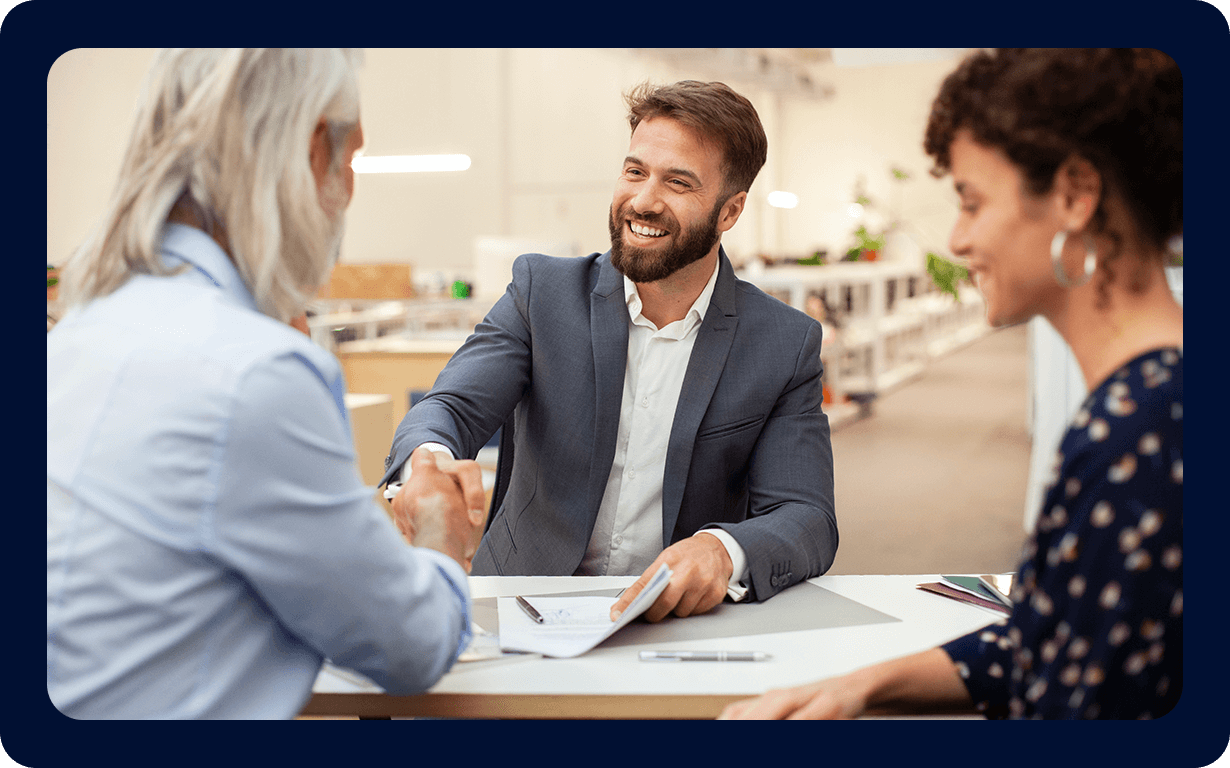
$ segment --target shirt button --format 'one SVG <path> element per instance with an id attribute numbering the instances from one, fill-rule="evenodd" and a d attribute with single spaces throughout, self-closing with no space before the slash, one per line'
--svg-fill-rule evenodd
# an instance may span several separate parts
<path id="1" fill-rule="evenodd" d="M 617 546 L 621 545 L 623 541 L 623 537 L 619 534 L 615 534 L 612 539 L 613 544 Z"/>
<path id="2" fill-rule="evenodd" d="M 628 477 L 631 479 L 635 478 L 636 473 L 634 469 L 630 469 L 628 472 Z"/>
<path id="3" fill-rule="evenodd" d="M 641 401 L 642 408 L 643 407 L 648 407 L 649 402 L 647 397 L 643 397 Z"/>

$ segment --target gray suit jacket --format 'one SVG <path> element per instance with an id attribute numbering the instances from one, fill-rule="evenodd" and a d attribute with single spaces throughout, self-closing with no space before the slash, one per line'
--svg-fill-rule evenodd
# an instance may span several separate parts
<path id="1" fill-rule="evenodd" d="M 459 456 L 472 458 L 515 409 L 515 459 L 508 488 L 473 561 L 474 575 L 571 575 L 580 564 L 591 535 L 613 460 L 624 382 L 629 320 L 621 275 L 610 265 L 609 252 L 580 258 L 523 255 L 515 261 L 509 289 L 439 375 L 432 390 L 408 412 L 396 432 L 381 486 L 389 481 L 419 444 L 438 441 Z M 821 324 L 737 278 L 723 251 L 714 293 L 694 345 L 669 438 L 663 489 L 663 548 L 706 527 L 721 527 L 735 538 L 747 553 L 751 598 L 764 600 L 793 583 L 825 573 L 833 562 L 838 540 L 833 498 L 833 464 L 827 416 L 822 413 Z"/>

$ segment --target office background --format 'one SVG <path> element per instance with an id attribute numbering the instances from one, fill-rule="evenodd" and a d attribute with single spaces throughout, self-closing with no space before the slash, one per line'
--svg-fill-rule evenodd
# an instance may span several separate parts
<path id="1" fill-rule="evenodd" d="M 366 156 L 466 154 L 471 164 L 464 172 L 359 174 L 342 247 L 341 265 L 407 264 L 416 296 L 436 295 L 457 280 L 468 284 L 480 305 L 502 291 L 505 279 L 481 254 L 484 242 L 566 256 L 606 250 L 608 206 L 630 135 L 621 93 L 643 81 L 724 80 L 754 102 L 769 136 L 768 162 L 752 188 L 744 216 L 722 240 L 736 267 L 755 270 L 821 254 L 834 263 L 856 243 L 855 230 L 889 231 L 876 263 L 920 276 L 926 251 L 943 254 L 957 205 L 948 180 L 931 178 L 921 139 L 931 100 L 944 76 L 955 67 L 962 49 L 367 49 L 360 79 Z M 833 436 L 841 543 L 833 574 L 1013 571 L 1028 519 L 1026 500 L 1034 417 L 1030 362 L 1031 333 L 1024 327 L 992 332 L 977 330 L 876 392 L 871 402 L 832 404 L 854 414 L 836 425 Z M 151 49 L 75 49 L 60 56 L 48 74 L 48 265 L 59 263 L 81 242 L 102 211 L 117 171 L 144 74 L 153 56 Z M 796 196 L 794 208 L 772 205 L 770 192 Z M 966 292 L 966 314 L 980 312 L 976 294 Z"/>
<path id="2" fill-rule="evenodd" d="M 578 255 L 607 249 L 606 219 L 613 186 L 630 139 L 622 92 L 642 81 L 667 82 L 688 78 L 724 80 L 748 97 L 757 108 L 769 138 L 768 161 L 752 188 L 746 213 L 722 242 L 737 264 L 759 254 L 807 256 L 818 249 L 845 250 L 858 221 L 847 212 L 860 187 L 872 202 L 864 216 L 874 225 L 894 216 L 908 222 L 918 249 L 943 249 L 955 209 L 948 182 L 930 178 L 921 133 L 938 82 L 954 67 L 959 50 L 547 49 L 367 49 L 360 79 L 366 156 L 465 153 L 472 165 L 463 172 L 361 175 L 348 219 L 341 260 L 350 263 L 408 262 L 422 275 L 442 270 L 448 279 L 472 277 L 474 238 L 495 235 L 544 242 Z M 58 58 L 48 74 L 48 260 L 55 264 L 81 242 L 105 202 L 118 167 L 151 49 L 75 49 Z M 794 209 L 772 208 L 768 194 L 784 190 L 799 196 Z M 909 181 L 896 182 L 894 168 L 910 173 Z"/>
<path id="3" fill-rule="evenodd" d="M 63 242 L 76 242 L 87 226 L 84 222 L 96 216 L 113 176 L 113 165 L 118 164 L 119 146 L 127 129 L 124 119 L 130 115 L 130 108 L 119 105 L 113 97 L 113 90 L 124 90 L 124 96 L 134 98 L 141 72 L 147 59 L 130 57 L 122 50 L 110 50 L 117 56 L 107 61 L 109 69 L 93 73 L 84 80 L 104 90 L 80 88 L 73 91 L 80 97 L 80 119 L 97 119 L 95 114 L 102 114 L 102 121 L 74 126 L 74 137 L 80 141 L 69 147 L 62 139 L 58 143 L 54 135 L 61 127 L 50 118 L 48 125 L 48 207 L 49 251 L 54 251 L 57 258 L 66 251 Z M 1220 84 L 1225 56 L 1225 20 L 1212 9 L 1202 16 L 1194 17 L 1190 6 L 1204 6 L 1198 1 L 1157 14 L 1140 15 L 1120 14 L 1104 4 L 1092 9 L 1074 6 L 1057 9 L 1043 9 L 1015 18 L 1013 27 L 1030 38 L 1067 43 L 1080 40 L 1082 34 L 1103 39 L 1131 30 L 1126 38 L 1140 38 L 1153 44 L 1170 43 L 1172 52 L 1181 57 L 1185 77 L 1193 93 L 1203 97 L 1192 102 L 1192 117 L 1208 118 L 1220 101 L 1207 97 L 1214 94 L 1214 84 Z M 42 107 L 41 98 L 35 91 L 47 91 L 51 118 L 60 96 L 53 91 L 54 80 L 61 74 L 54 70 L 48 75 L 47 65 L 41 62 L 32 70 L 20 69 L 21 58 L 33 49 L 40 50 L 48 48 L 49 28 L 55 27 L 55 39 L 64 39 L 64 30 L 87 33 L 81 38 L 104 42 L 102 37 L 122 30 L 132 40 L 132 21 L 137 21 L 137 27 L 148 31 L 149 21 L 134 15 L 131 19 L 110 7 L 93 16 L 80 9 L 56 19 L 53 25 L 37 26 L 34 41 L 24 36 L 5 43 L 11 68 L 20 87 L 21 103 L 30 102 L 33 107 Z M 1201 161 L 1188 168 L 1189 179 L 1198 195 L 1189 199 L 1188 208 L 1193 222 L 1214 222 L 1219 199 L 1223 198 L 1223 190 L 1225 151 L 1218 126 L 1224 122 L 1214 118 L 1191 120 L 1189 138 L 1198 141 Z M 923 9 L 916 15 L 904 14 L 899 9 L 888 25 L 895 33 L 892 40 L 903 39 L 902 31 L 908 31 L 910 39 L 919 33 L 930 33 L 930 37 L 943 37 L 954 19 L 959 29 L 981 25 L 986 32 L 1002 31 L 1000 23 L 972 9 L 963 9 L 939 16 L 932 10 Z M 1137 738 L 1100 738 L 1088 745 L 1081 743 L 1076 753 L 1090 761 L 1105 761 L 1108 753 L 1116 750 L 1139 758 L 1141 744 Z M 866 24 L 876 19 L 857 9 L 857 24 L 815 26 L 818 31 L 809 30 L 806 34 L 845 34 L 853 32 L 863 37 L 880 37 L 878 25 L 870 27 Z M 1194 546 L 1220 539 L 1215 516 L 1197 517 L 1201 534 L 1193 538 Z M 1203 581 L 1196 578 L 1192 584 L 1192 619 L 1206 591 L 1211 600 L 1216 580 Z M 196 16 L 192 20 L 207 29 L 211 20 L 216 25 L 232 26 L 232 15 Z M 1216 276 L 1220 261 L 1213 259 L 1202 262 L 1202 272 L 1206 278 Z M 28 121 L 11 121 L 11 127 L 20 139 L 26 140 L 25 127 Z M 1215 636 L 1211 613 L 1206 620 L 1202 613 L 1202 628 L 1211 630 L 1201 636 Z M 936 510 L 937 506 L 926 500 L 919 505 L 920 515 Z M 1035 752 L 1017 750 L 1015 762 L 1009 754 L 1000 754 L 1011 763 L 1022 764 L 1022 754 Z M 74 153 L 85 158 L 77 168 L 72 162 L 62 162 L 59 158 L 73 158 Z M 919 749 L 914 740 L 899 740 L 912 753 Z M 892 116 L 897 106 L 887 99 L 882 110 Z M 35 152 L 34 172 L 41 175 L 41 157 Z M 1211 726 L 1222 709 L 1209 710 L 1208 719 Z M 1051 747 L 1048 741 L 1040 741 L 1037 749 L 1048 753 Z M 903 570 L 917 572 L 935 570 L 928 567 L 907 567 Z M 34 144 L 43 130 L 37 124 L 36 112 Z M 778 26 L 777 16 L 769 14 L 767 24 Z M 1216 279 L 1204 279 L 1203 286 L 1218 286 Z M 881 79 L 887 81 L 903 74 L 890 72 Z M 401 38 L 406 31 L 397 27 L 391 34 Z M 849 530 L 850 515 L 843 518 L 843 530 Z M 360 194 L 357 204 L 363 200 L 364 180 L 360 180 Z M 283 29 L 284 21 L 279 15 L 274 28 Z M 1122 735 L 1125 729 L 1135 729 L 1134 724 L 1122 724 L 1125 728 L 1115 732 Z M 1163 748 L 1172 748 L 1172 742 L 1156 741 Z M 10 27 L 19 21 L 16 15 L 9 15 Z M 63 226 L 66 236 L 57 236 L 57 225 Z M 1220 698 L 1199 699 L 1203 703 L 1219 702 Z M 1202 567 L 1198 558 L 1191 561 L 1193 568 Z M 597 249 L 604 240 L 598 239 L 599 245 L 586 245 L 587 249 Z M 95 160 L 113 158 L 113 164 L 104 161 L 97 165 Z M 947 743 L 935 742 L 935 748 L 945 748 Z M 348 251 L 344 261 L 358 256 Z M 847 537 L 842 547 L 847 552 L 850 545 Z M 95 165 L 105 166 L 101 172 L 95 172 Z M 411 212 L 399 212 L 399 217 L 408 217 Z M 957 359 L 963 352 L 953 353 L 951 359 Z M 81 219 L 81 223 L 73 224 L 74 216 Z M 1056 18 L 1063 18 L 1064 22 L 1057 26 Z M 56 185 L 66 177 L 66 185 Z M 983 345 L 974 345 L 966 350 L 973 350 Z M 1199 488 L 1199 472 L 1194 481 Z M 894 538 L 904 539 L 893 532 L 889 529 Z M 70 113 L 69 122 L 78 119 Z M 42 201 L 36 201 L 36 206 L 42 209 Z M 933 379 L 930 372 L 923 380 Z M 1222 682 L 1224 676 L 1213 676 Z M 423 238 L 422 230 L 415 238 Z M 835 435 L 835 443 L 843 438 Z M 927 19 L 919 25 L 922 15 Z M 74 202 L 80 197 L 85 203 Z M 1202 231 L 1214 231 L 1206 226 Z M 859 425 L 870 425 L 870 420 Z M 37 240 L 30 245 L 37 247 Z"/>

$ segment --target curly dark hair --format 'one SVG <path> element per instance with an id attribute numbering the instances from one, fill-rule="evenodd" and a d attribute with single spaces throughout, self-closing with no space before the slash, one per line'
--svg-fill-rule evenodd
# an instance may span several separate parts
<path id="1" fill-rule="evenodd" d="M 1126 233 L 1108 231 L 1105 199 L 1116 195 L 1126 207 L 1144 244 L 1163 254 L 1171 237 L 1182 234 L 1182 75 L 1170 56 L 1154 49 L 995 49 L 973 53 L 944 81 L 934 101 L 925 134 L 924 149 L 936 161 L 931 173 L 938 177 L 950 171 L 950 147 L 957 132 L 967 129 L 978 143 L 1001 150 L 1022 174 L 1027 192 L 1037 196 L 1049 192 L 1061 163 L 1075 155 L 1095 166 L 1103 180 L 1103 194 L 1092 220 L 1093 228 L 1110 236 L 1117 251 Z M 1114 259 L 1113 251 L 1102 262 Z"/>
<path id="2" fill-rule="evenodd" d="M 625 95 L 630 127 L 634 133 L 640 122 L 656 117 L 669 117 L 694 130 L 717 144 L 723 151 L 724 199 L 740 191 L 747 192 L 767 159 L 767 138 L 758 114 L 749 100 L 723 83 L 686 80 L 669 85 L 655 86 L 644 82 Z"/>

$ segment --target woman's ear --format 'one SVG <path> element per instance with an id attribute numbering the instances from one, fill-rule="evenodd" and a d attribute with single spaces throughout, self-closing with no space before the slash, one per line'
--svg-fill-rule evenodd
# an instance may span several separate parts
<path id="1" fill-rule="evenodd" d="M 1078 155 L 1072 155 L 1060 165 L 1056 173 L 1053 190 L 1055 203 L 1059 208 L 1058 213 L 1065 229 L 1077 233 L 1085 229 L 1100 204 L 1103 192 L 1102 177 L 1092 163 Z"/>

